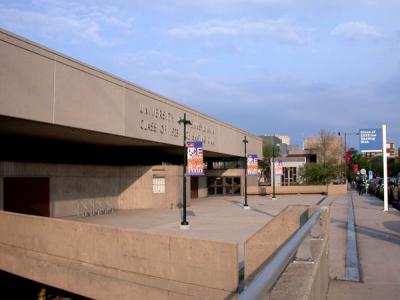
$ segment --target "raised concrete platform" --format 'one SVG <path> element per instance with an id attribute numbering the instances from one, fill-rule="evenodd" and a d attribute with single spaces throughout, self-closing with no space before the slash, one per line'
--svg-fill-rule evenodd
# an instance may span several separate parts
<path id="1" fill-rule="evenodd" d="M 252 209 L 248 210 L 243 209 L 244 198 L 239 196 L 229 197 L 211 197 L 192 200 L 191 205 L 187 211 L 187 218 L 191 229 L 185 230 L 180 229 L 181 214 L 181 210 L 175 209 L 149 209 L 121 210 L 109 215 L 102 215 L 91 217 L 73 217 L 67 219 L 76 221 L 142 230 L 148 232 L 205 239 L 237 242 L 239 245 L 239 261 L 242 261 L 244 256 L 243 246 L 245 241 L 281 211 L 289 205 L 315 205 L 324 197 L 321 195 L 279 195 L 277 200 L 273 200 L 268 196 L 248 196 L 248 202 Z"/>

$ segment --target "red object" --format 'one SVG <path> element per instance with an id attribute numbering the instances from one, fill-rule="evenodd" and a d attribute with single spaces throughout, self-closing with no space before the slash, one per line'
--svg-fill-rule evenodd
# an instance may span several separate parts
<path id="1" fill-rule="evenodd" d="M 358 164 L 354 164 L 353 167 L 354 172 L 357 172 L 358 170 Z"/>
<path id="2" fill-rule="evenodd" d="M 345 161 L 346 165 L 349 165 L 350 163 L 351 155 L 351 151 L 346 151 L 345 156 Z"/>

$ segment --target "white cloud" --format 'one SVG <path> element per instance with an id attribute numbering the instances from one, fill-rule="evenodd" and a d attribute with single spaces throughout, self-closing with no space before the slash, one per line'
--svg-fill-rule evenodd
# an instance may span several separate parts
<path id="1" fill-rule="evenodd" d="M 350 21 L 352 22 L 343 23 L 338 25 L 333 29 L 332 34 L 335 35 L 343 36 L 349 39 L 355 40 L 356 39 L 375 38 L 379 38 L 382 36 L 380 32 L 372 26 L 364 22 L 354 21 Z"/>
<path id="2" fill-rule="evenodd" d="M 32 2 L 32 7 L 17 8 L 7 7 L 0 5 L 0 26 L 12 31 L 19 32 L 24 32 L 33 30 L 42 36 L 55 38 L 68 36 L 69 40 L 74 43 L 78 43 L 88 41 L 95 43 L 101 46 L 107 46 L 114 45 L 116 41 L 114 37 L 107 36 L 103 29 L 110 27 L 116 30 L 131 30 L 134 19 L 124 19 L 120 11 L 101 6 L 96 6 L 75 2 L 36 0 Z"/>
<path id="3" fill-rule="evenodd" d="M 192 25 L 177 27 L 169 29 L 166 33 L 171 37 L 184 39 L 197 38 L 206 38 L 216 36 L 232 37 L 242 35 L 265 35 L 283 42 L 296 43 L 300 43 L 304 41 L 300 34 L 300 28 L 294 25 L 286 19 L 280 18 L 282 19 L 269 20 L 249 21 L 244 19 L 230 20 L 227 21 L 223 20 L 212 20 Z"/>

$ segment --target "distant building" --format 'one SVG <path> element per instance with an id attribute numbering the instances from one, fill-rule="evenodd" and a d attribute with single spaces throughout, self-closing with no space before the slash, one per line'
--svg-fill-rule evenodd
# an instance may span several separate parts
<path id="1" fill-rule="evenodd" d="M 396 157 L 396 154 L 395 147 L 394 143 L 388 142 L 386 144 L 386 151 L 388 155 L 388 157 Z"/>
<path id="2" fill-rule="evenodd" d="M 288 136 L 280 135 L 276 135 L 276 137 L 280 138 L 283 144 L 285 144 L 289 146 L 290 144 L 290 137 Z"/>
<path id="3" fill-rule="evenodd" d="M 288 145 L 288 150 L 290 154 L 291 151 L 295 151 L 300 150 L 300 147 L 297 145 Z"/>
<path id="4" fill-rule="evenodd" d="M 295 184 L 301 182 L 300 170 L 304 165 L 308 161 L 304 155 L 303 157 L 283 157 L 275 158 L 275 185 L 280 186 L 286 186 Z M 273 166 L 271 158 L 271 175 L 272 173 Z"/>
<path id="5" fill-rule="evenodd" d="M 315 154 L 317 158 L 317 162 L 331 162 L 342 163 L 344 154 L 344 146 L 340 136 L 332 135 L 326 134 L 328 135 L 306 137 L 304 140 L 304 150 L 309 152 Z"/>
<path id="6" fill-rule="evenodd" d="M 400 153 L 400 148 L 398 149 L 398 153 L 396 153 L 395 144 L 390 142 L 387 142 L 386 145 L 386 151 L 388 158 L 395 158 L 396 156 L 396 154 L 398 158 Z M 364 153 L 364 157 L 367 158 L 371 158 L 382 155 L 382 152 L 380 151 L 376 152 L 368 152 Z"/>
<path id="7" fill-rule="evenodd" d="M 296 149 L 298 150 L 293 150 L 289 151 L 287 158 L 305 158 L 306 162 L 306 163 L 313 162 L 317 162 L 317 155 L 316 151 L 312 150 L 302 150 Z"/>
<path id="8" fill-rule="evenodd" d="M 267 145 L 279 145 L 280 154 L 283 156 L 287 156 L 289 151 L 288 148 L 289 144 L 285 143 L 288 142 L 290 142 L 290 138 L 289 136 L 273 135 L 265 135 L 259 137 L 262 138 L 263 143 L 263 147 L 265 147 Z M 281 139 L 284 138 L 284 140 Z"/>
<path id="9" fill-rule="evenodd" d="M 262 140 L 263 146 L 268 145 L 275 144 L 275 145 L 283 143 L 282 142 L 282 141 L 278 136 L 274 135 L 264 135 L 259 137 L 263 139 Z"/>

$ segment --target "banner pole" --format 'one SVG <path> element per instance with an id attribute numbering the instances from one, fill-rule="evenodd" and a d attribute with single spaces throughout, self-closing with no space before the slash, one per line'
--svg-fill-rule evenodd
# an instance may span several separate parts
<path id="1" fill-rule="evenodd" d="M 386 147 L 387 135 L 387 131 L 386 124 L 383 124 L 382 127 L 382 139 L 383 143 L 382 147 L 383 157 L 383 169 L 384 177 L 383 175 L 384 189 L 384 211 L 388 211 L 388 189 L 387 170 L 387 154 Z"/>

